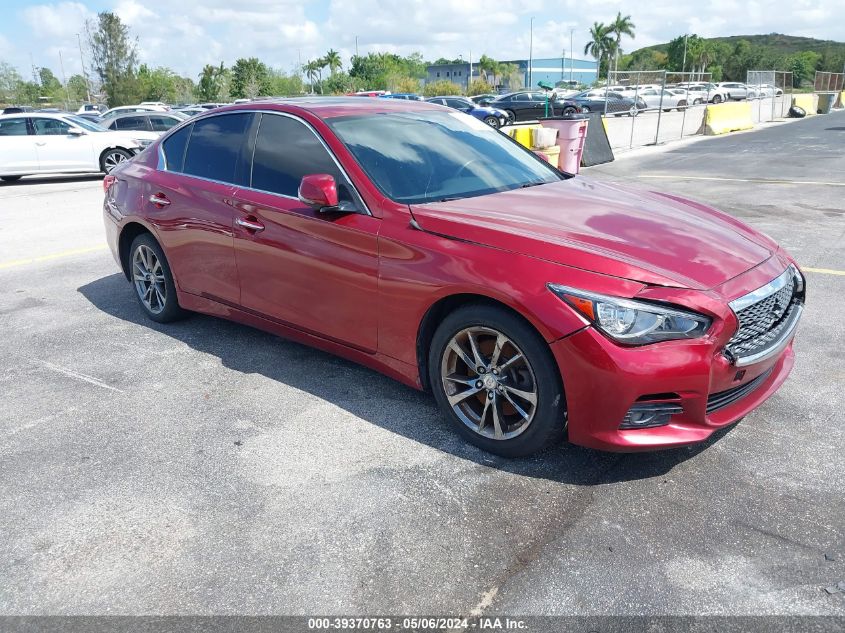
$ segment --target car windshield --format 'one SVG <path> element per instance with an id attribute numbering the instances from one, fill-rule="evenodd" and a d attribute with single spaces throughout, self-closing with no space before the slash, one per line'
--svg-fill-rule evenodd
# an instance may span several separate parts
<path id="1" fill-rule="evenodd" d="M 105 132 L 109 130 L 91 121 L 75 115 L 66 115 L 64 119 L 83 129 L 93 132 Z"/>
<path id="2" fill-rule="evenodd" d="M 412 204 L 467 198 L 559 181 L 567 177 L 544 161 L 494 129 L 472 117 L 458 112 L 437 112 L 425 111 L 337 117 L 328 121 L 329 125 L 354 156 L 370 178 L 385 195 L 397 202 Z"/>

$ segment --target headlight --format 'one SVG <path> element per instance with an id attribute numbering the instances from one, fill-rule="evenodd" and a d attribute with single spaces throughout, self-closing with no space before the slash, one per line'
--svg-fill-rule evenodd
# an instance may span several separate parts
<path id="1" fill-rule="evenodd" d="M 595 327 L 615 341 L 631 345 L 639 345 L 669 340 L 697 338 L 704 335 L 712 322 L 707 316 L 646 302 L 612 297 L 584 291 L 550 283 L 548 288 L 592 323 Z"/>
<path id="2" fill-rule="evenodd" d="M 149 139 L 133 139 L 134 142 L 142 148 L 142 149 L 147 147 L 153 143 L 153 140 Z"/>

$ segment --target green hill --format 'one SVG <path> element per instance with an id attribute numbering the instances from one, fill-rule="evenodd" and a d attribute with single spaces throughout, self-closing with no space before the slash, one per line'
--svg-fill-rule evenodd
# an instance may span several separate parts
<path id="1" fill-rule="evenodd" d="M 764 35 L 743 35 L 709 38 L 702 38 L 707 42 L 727 44 L 733 48 L 740 40 L 746 40 L 749 44 L 766 49 L 773 53 L 787 55 L 805 51 L 810 51 L 822 54 L 826 52 L 836 52 L 845 53 L 845 42 L 838 42 L 830 40 L 821 40 L 813 38 L 772 33 Z M 666 53 L 669 46 L 668 42 L 662 44 L 641 48 L 631 54 L 635 54 L 641 51 L 649 51 L 654 50 Z"/>
<path id="2" fill-rule="evenodd" d="M 812 85 L 816 70 L 841 73 L 845 64 L 845 42 L 840 42 L 772 33 L 765 35 L 741 35 L 711 38 L 701 38 L 692 33 L 686 39 L 682 34 L 669 42 L 639 49 L 624 56 L 620 62 L 620 69 L 631 70 L 651 70 L 664 69 L 677 72 L 683 69 L 694 72 L 703 69 L 711 73 L 714 81 L 728 80 L 745 81 L 747 70 L 775 70 L 792 72 L 795 88 Z"/>

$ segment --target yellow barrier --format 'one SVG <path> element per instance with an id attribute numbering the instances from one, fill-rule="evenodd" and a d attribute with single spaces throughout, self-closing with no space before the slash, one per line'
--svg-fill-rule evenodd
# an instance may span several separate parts
<path id="1" fill-rule="evenodd" d="M 834 105 L 836 106 L 834 107 L 841 108 L 845 108 L 845 91 L 842 91 L 839 96 L 839 103 Z"/>
<path id="2" fill-rule="evenodd" d="M 752 117 L 752 103 L 747 101 L 738 101 L 706 106 L 704 121 L 705 135 L 717 135 L 742 130 L 752 129 L 754 125 Z"/>
<path id="3" fill-rule="evenodd" d="M 817 96 L 814 94 L 798 94 L 793 96 L 792 105 L 804 109 L 808 116 L 817 114 Z"/>
<path id="4" fill-rule="evenodd" d="M 524 125 L 516 124 L 518 125 L 508 126 L 503 130 L 517 142 L 528 148 L 532 148 L 532 134 L 531 130 L 540 128 L 541 126 L 537 124 L 532 124 Z"/>

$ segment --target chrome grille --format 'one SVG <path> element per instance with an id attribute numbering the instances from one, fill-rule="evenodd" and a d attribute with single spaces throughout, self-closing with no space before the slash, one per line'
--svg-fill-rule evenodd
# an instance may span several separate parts
<path id="1" fill-rule="evenodd" d="M 739 321 L 739 327 L 726 346 L 727 355 L 738 365 L 752 364 L 780 351 L 781 346 L 786 344 L 794 331 L 802 310 L 803 298 L 803 280 L 795 267 L 790 266 L 783 274 L 765 286 L 730 303 Z"/>

